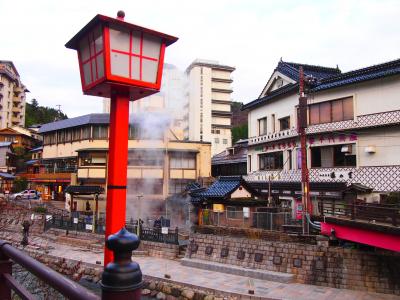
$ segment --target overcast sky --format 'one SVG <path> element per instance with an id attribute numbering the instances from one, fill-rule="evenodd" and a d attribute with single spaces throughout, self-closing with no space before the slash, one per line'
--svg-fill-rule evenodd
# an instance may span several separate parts
<path id="1" fill-rule="evenodd" d="M 183 70 L 196 58 L 212 59 L 235 67 L 232 99 L 246 103 L 257 98 L 280 58 L 290 61 L 334 67 L 338 64 L 342 72 L 400 58 L 400 0 L 362 1 L 294 1 L 206 0 L 201 1 L 155 0 L 138 1 L 80 0 L 58 1 L 51 0 L 17 1 L 0 0 L 1 33 L 0 38 L 0 59 L 11 60 L 15 63 L 23 82 L 31 92 L 27 97 L 28 101 L 35 97 L 41 105 L 56 107 L 57 103 L 69 117 L 95 112 L 102 112 L 102 99 L 82 95 L 76 52 L 63 47 L 65 43 L 98 13 L 114 17 L 120 8 L 126 12 L 126 21 L 179 37 L 178 42 L 167 48 L 166 61 Z"/>

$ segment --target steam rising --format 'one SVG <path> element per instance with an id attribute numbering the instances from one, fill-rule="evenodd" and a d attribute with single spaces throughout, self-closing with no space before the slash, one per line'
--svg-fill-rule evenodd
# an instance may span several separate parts
<path id="1" fill-rule="evenodd" d="M 164 166 L 168 165 L 168 140 L 183 139 L 184 111 L 185 105 L 188 101 L 187 95 L 187 79 L 185 74 L 172 65 L 164 65 L 163 84 L 159 93 L 134 102 L 131 107 L 130 124 L 133 135 L 139 144 L 129 151 L 128 158 L 128 182 L 127 205 L 127 219 L 142 219 L 146 225 L 153 226 L 153 222 L 161 216 L 169 218 L 173 227 L 181 227 L 187 224 L 189 213 L 189 198 L 182 195 L 170 195 L 167 187 L 168 181 L 164 178 L 170 171 Z"/>

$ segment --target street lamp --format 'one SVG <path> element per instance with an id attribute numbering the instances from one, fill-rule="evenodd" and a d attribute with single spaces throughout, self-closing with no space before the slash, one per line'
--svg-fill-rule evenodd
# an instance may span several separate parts
<path id="1" fill-rule="evenodd" d="M 111 98 L 109 152 L 107 182 L 106 224 L 106 237 L 118 231 L 125 226 L 128 142 L 129 110 L 129 100 L 133 101 L 158 92 L 161 86 L 161 82 L 165 48 L 178 40 L 176 37 L 125 22 L 124 21 L 125 13 L 119 10 L 117 19 L 101 15 L 97 15 L 72 38 L 65 46 L 71 49 L 77 50 L 83 94 L 88 95 Z M 112 260 L 112 252 L 105 247 L 104 266 Z"/>

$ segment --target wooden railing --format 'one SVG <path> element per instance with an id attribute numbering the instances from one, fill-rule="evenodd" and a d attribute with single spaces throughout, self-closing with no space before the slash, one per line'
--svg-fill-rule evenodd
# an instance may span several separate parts
<path id="1" fill-rule="evenodd" d="M 68 299 L 96 300 L 100 299 L 99 297 L 73 281 L 63 276 L 12 246 L 8 243 L 4 241 L 0 241 L 0 299 L 8 300 L 12 299 L 12 290 L 23 299 L 36 299 L 31 293 L 12 276 L 12 266 L 13 262 L 21 266 L 55 289 Z"/>
<path id="2" fill-rule="evenodd" d="M 65 277 L 21 251 L 17 249 L 5 241 L 0 240 L 0 300 L 9 300 L 14 299 L 13 291 L 22 299 L 26 300 L 37 299 L 27 289 L 12 276 L 12 267 L 13 263 L 19 265 L 37 277 L 50 287 L 56 290 L 68 299 L 79 300 L 98 300 L 101 298 L 94 294 L 77 283 Z M 109 236 L 106 241 L 106 247 L 113 252 L 114 260 L 105 266 L 100 284 L 102 300 L 139 300 L 141 297 L 141 289 L 143 284 L 141 271 L 139 265 L 131 261 L 132 251 L 138 249 L 140 241 L 135 235 L 123 228 L 115 234 Z"/>
<path id="3" fill-rule="evenodd" d="M 321 216 L 325 216 L 344 217 L 349 218 L 353 220 L 365 220 L 373 222 L 378 222 L 392 225 L 397 227 L 400 223 L 400 207 L 395 205 L 371 204 L 366 203 L 364 204 L 343 204 L 328 203 L 320 202 L 319 205 Z"/>

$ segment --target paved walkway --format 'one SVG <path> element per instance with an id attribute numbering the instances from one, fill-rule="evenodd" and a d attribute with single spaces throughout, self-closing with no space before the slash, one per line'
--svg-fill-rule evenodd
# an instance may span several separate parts
<path id="1" fill-rule="evenodd" d="M 357 291 L 293 283 L 281 283 L 272 281 L 256 279 L 250 279 L 246 277 L 182 266 L 178 260 L 170 260 L 152 257 L 134 257 L 134 260 L 139 263 L 143 274 L 152 277 L 163 279 L 165 274 L 171 275 L 171 281 L 220 291 L 243 297 L 249 296 L 248 291 L 250 288 L 254 289 L 256 297 L 268 299 L 287 299 L 304 300 L 323 299 L 352 300 L 356 299 L 360 300 L 395 299 L 400 300 L 400 296 L 373 293 L 365 291 Z M 54 249 L 49 249 L 49 254 L 70 259 L 81 260 L 87 263 L 96 264 L 96 261 L 103 261 L 103 256 L 102 252 L 98 252 L 88 251 L 82 248 L 57 244 L 51 241 L 43 240 L 38 236 L 30 240 L 39 244 L 51 246 Z M 19 235 L 17 232 L 13 237 L 19 240 Z"/>
<path id="2" fill-rule="evenodd" d="M 246 277 L 204 270 L 190 267 L 182 266 L 179 261 L 152 257 L 134 257 L 134 261 L 138 262 L 144 275 L 150 276 L 163 279 L 165 274 L 169 274 L 172 281 L 221 291 L 232 294 L 239 294 L 245 296 L 249 296 L 248 291 L 252 286 L 255 292 L 254 296 L 270 299 L 287 299 L 304 300 L 323 299 L 354 300 L 400 299 L 400 296 L 373 293 L 364 291 L 356 291 L 311 285 L 292 283 L 282 283 L 271 281 L 255 279 L 250 279 Z M 50 254 L 72 259 L 81 260 L 88 263 L 94 263 L 99 260 L 102 261 L 103 253 L 83 252 L 68 246 L 61 245 L 50 251 Z"/>

